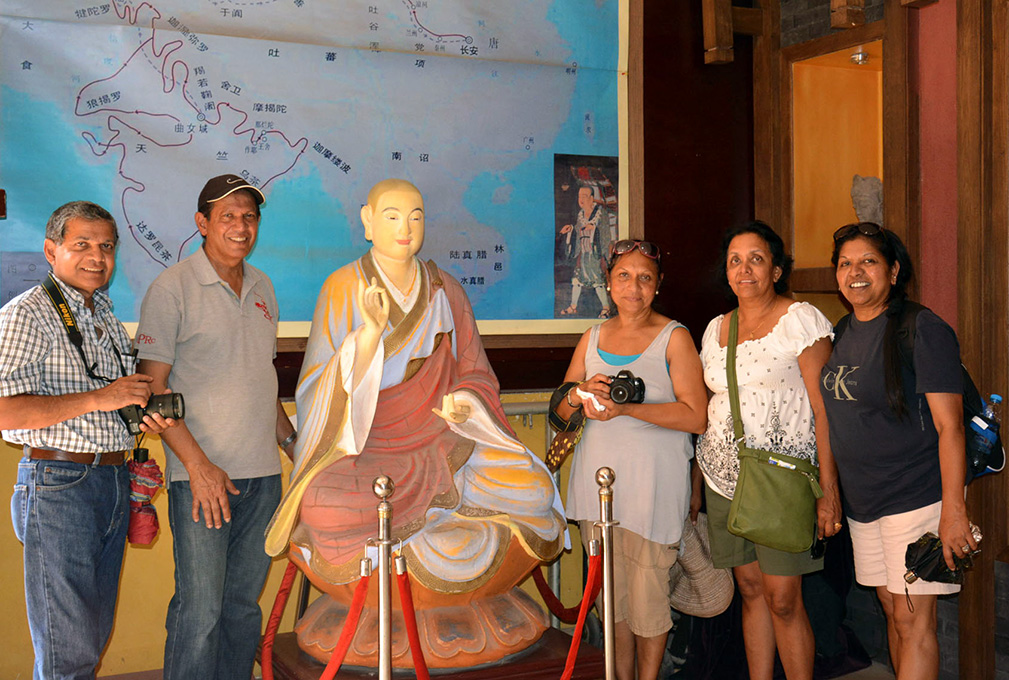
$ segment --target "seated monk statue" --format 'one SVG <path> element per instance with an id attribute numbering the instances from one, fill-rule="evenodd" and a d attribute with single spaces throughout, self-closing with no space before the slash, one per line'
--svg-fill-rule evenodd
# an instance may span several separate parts
<path id="1" fill-rule="evenodd" d="M 377 503 L 372 480 L 384 474 L 394 482 L 392 538 L 400 542 L 412 581 L 420 635 L 428 667 L 465 667 L 496 660 L 532 645 L 545 631 L 546 619 L 539 607 L 516 586 L 540 563 L 557 557 L 567 542 L 566 525 L 557 489 L 545 465 L 516 439 L 500 404 L 498 383 L 485 354 L 467 296 L 454 277 L 417 258 L 425 236 L 424 204 L 420 191 L 406 180 L 388 179 L 373 187 L 360 214 L 371 251 L 327 277 L 318 299 L 296 395 L 299 430 L 292 482 L 267 531 L 266 551 L 275 556 L 290 547 L 290 557 L 323 593 L 297 625 L 299 644 L 310 655 L 325 662 L 336 643 L 357 582 L 368 539 L 377 536 Z M 345 664 L 377 666 L 377 590 L 374 586 Z M 398 596 L 394 594 L 394 666 L 412 668 Z"/>

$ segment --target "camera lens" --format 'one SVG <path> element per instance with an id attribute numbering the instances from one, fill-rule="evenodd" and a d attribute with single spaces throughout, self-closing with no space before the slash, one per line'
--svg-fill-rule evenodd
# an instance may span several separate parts
<path id="1" fill-rule="evenodd" d="M 172 393 L 168 394 L 151 396 L 147 406 L 144 410 L 144 414 L 158 413 L 164 417 L 178 419 L 183 418 L 185 413 L 184 399 L 181 393 Z"/>
<path id="2" fill-rule="evenodd" d="M 615 403 L 626 403 L 629 397 L 629 393 L 627 387 L 622 383 L 610 387 L 610 399 Z"/>

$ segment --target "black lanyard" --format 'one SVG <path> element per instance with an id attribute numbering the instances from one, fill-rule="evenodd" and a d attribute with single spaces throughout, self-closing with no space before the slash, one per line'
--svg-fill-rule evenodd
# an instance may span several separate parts
<path id="1" fill-rule="evenodd" d="M 80 356 L 88 377 L 92 379 L 111 383 L 115 380 L 94 373 L 98 366 L 97 362 L 89 365 L 83 349 L 83 336 L 68 303 L 50 271 L 47 278 L 43 281 L 42 285 L 54 307 L 68 334 L 70 341 L 76 348 Z M 122 376 L 127 375 L 122 362 L 122 356 L 110 335 L 109 341 L 116 356 Z"/>

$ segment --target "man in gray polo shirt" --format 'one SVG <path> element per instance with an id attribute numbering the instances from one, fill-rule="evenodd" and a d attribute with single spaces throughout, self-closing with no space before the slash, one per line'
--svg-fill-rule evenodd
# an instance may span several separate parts
<path id="1" fill-rule="evenodd" d="M 197 252 L 163 272 L 150 287 L 144 299 L 136 339 L 141 372 L 152 375 L 154 391 L 168 386 L 186 396 L 186 422 L 162 436 L 166 445 L 170 524 L 173 536 L 176 590 L 168 609 L 164 673 L 165 680 L 225 679 L 249 680 L 262 624 L 258 601 L 271 561 L 264 551 L 264 531 L 281 497 L 279 445 L 291 456 L 295 432 L 278 399 L 278 382 L 274 365 L 278 309 L 270 278 L 244 261 L 256 243 L 263 193 L 235 174 L 209 179 L 199 197 L 195 222 L 205 241 Z"/>

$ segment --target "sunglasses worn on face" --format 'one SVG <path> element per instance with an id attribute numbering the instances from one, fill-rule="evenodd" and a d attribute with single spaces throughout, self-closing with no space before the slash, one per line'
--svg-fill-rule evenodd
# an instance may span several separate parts
<path id="1" fill-rule="evenodd" d="M 611 245 L 610 252 L 610 257 L 611 261 L 614 257 L 627 254 L 637 249 L 645 256 L 654 260 L 659 260 L 661 253 L 658 247 L 654 243 L 647 241 L 642 241 L 631 239 L 625 239 L 618 241 Z"/>
<path id="2" fill-rule="evenodd" d="M 867 237 L 874 237 L 882 234 L 882 229 L 876 224 L 869 222 L 861 222 L 861 223 L 845 225 L 836 230 L 833 235 L 833 240 L 837 241 L 852 235 L 856 232 Z"/>

